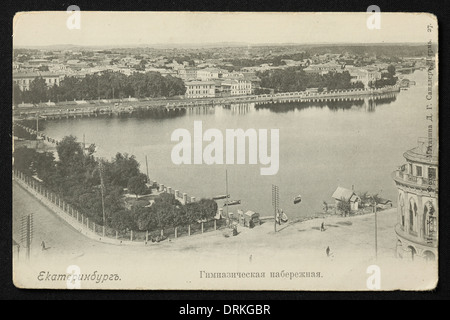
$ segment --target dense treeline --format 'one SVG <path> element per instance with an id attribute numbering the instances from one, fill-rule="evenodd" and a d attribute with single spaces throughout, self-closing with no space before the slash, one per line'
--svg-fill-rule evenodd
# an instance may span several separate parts
<path id="1" fill-rule="evenodd" d="M 391 65 L 387 68 L 387 72 L 382 73 L 381 78 L 381 79 L 374 81 L 369 82 L 369 87 L 374 88 L 379 88 L 387 86 L 391 86 L 396 84 L 399 78 L 395 76 L 396 72 L 396 70 L 395 66 Z"/>
<path id="2" fill-rule="evenodd" d="M 72 136 L 67 136 L 57 146 L 58 161 L 56 161 L 53 153 L 47 152 L 42 153 L 30 148 L 17 148 L 14 153 L 14 168 L 30 176 L 35 176 L 42 180 L 45 187 L 59 195 L 68 203 L 91 220 L 99 225 L 103 225 L 102 190 L 104 195 L 104 203 L 106 219 L 106 225 L 120 231 L 131 230 L 141 231 L 150 230 L 155 230 L 189 224 L 211 219 L 217 213 L 217 204 L 214 200 L 204 199 L 197 202 L 183 205 L 172 195 L 164 194 L 156 198 L 152 206 L 148 207 L 142 205 L 142 201 L 137 201 L 129 209 L 124 199 L 124 189 L 128 187 L 128 192 L 138 195 L 147 194 L 158 185 L 147 187 L 147 176 L 140 172 L 139 165 L 134 156 L 118 153 L 111 161 L 94 159 L 95 146 L 93 144 L 83 152 L 83 146 Z"/>
<path id="3" fill-rule="evenodd" d="M 279 55 L 267 58 L 254 59 L 246 58 L 227 59 L 223 62 L 231 63 L 234 67 L 234 68 L 238 70 L 244 67 L 251 67 L 258 66 L 264 64 L 268 64 L 272 66 L 282 66 L 287 64 L 282 60 L 292 60 L 301 61 L 310 57 L 309 53 L 305 52 L 298 52 L 298 53 Z"/>
<path id="4" fill-rule="evenodd" d="M 48 87 L 45 83 L 44 79 L 38 77 L 33 80 L 28 91 L 21 91 L 18 85 L 14 85 L 13 96 L 13 103 L 16 105 L 22 102 L 29 103 L 35 103 L 51 101 L 56 102 L 63 101 L 104 99 L 125 98 L 131 97 L 140 98 L 148 97 L 152 98 L 159 97 L 170 97 L 184 94 L 186 89 L 182 80 L 178 78 L 170 76 L 162 76 L 159 72 L 134 73 L 129 76 L 123 74 L 119 72 L 107 72 L 100 75 L 95 74 L 80 78 L 70 76 L 65 78 L 61 81 L 59 86 Z"/>
<path id="5" fill-rule="evenodd" d="M 318 88 L 321 92 L 325 87 L 329 90 L 337 90 L 357 88 L 364 88 L 364 84 L 360 82 L 352 83 L 351 81 L 351 77 L 348 71 L 340 73 L 329 73 L 324 75 L 316 74 L 309 74 L 298 68 L 288 68 L 284 70 L 277 69 L 263 72 L 257 74 L 261 79 L 261 87 L 266 88 L 271 88 L 275 90 L 275 92 L 284 92 L 303 91 L 309 88 Z"/>
<path id="6" fill-rule="evenodd" d="M 347 53 L 360 56 L 371 55 L 391 57 L 410 57 L 427 56 L 427 44 L 423 44 L 414 44 L 410 45 L 398 44 L 378 45 L 380 44 L 368 45 L 369 44 L 359 45 L 306 45 L 305 48 L 312 54 L 317 54 L 319 55 L 331 53 Z"/>

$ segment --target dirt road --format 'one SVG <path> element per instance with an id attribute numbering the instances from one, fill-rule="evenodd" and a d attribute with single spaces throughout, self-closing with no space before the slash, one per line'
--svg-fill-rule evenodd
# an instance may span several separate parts
<path id="1" fill-rule="evenodd" d="M 116 274 L 120 280 L 103 282 L 83 281 L 83 288 L 108 289 L 114 288 L 171 289 L 246 289 L 250 290 L 273 289 L 295 290 L 356 289 L 364 290 L 366 286 L 367 267 L 375 263 L 384 269 L 384 283 L 386 289 L 404 286 L 415 290 L 419 286 L 430 287 L 435 278 L 424 278 L 424 268 L 414 267 L 394 257 L 396 241 L 393 227 L 396 222 L 396 208 L 378 213 L 378 261 L 374 260 L 375 253 L 374 214 L 349 218 L 331 217 L 281 225 L 275 235 L 272 223 L 268 222 L 253 229 L 239 228 L 239 236 L 224 237 L 230 230 L 221 230 L 145 246 L 120 246 L 101 243 L 85 237 L 63 221 L 20 186 L 13 182 L 13 237 L 18 243 L 20 239 L 20 222 L 22 215 L 34 213 L 35 233 L 29 262 L 25 259 L 24 250 L 14 257 L 15 284 L 22 287 L 55 288 L 65 288 L 65 282 L 39 279 L 41 272 L 52 274 L 64 274 L 69 266 L 78 266 L 83 274 Z M 220 272 L 252 272 L 265 273 L 264 279 L 244 278 L 215 278 Z M 295 278 L 271 276 L 281 272 L 320 272 L 320 278 Z M 40 248 L 41 241 L 45 241 L 46 251 Z M 436 270 L 432 268 L 428 275 L 436 275 Z M 322 221 L 326 230 L 320 231 Z M 328 246 L 331 254 L 325 254 Z M 207 273 L 215 277 L 205 278 Z M 401 269 L 407 268 L 408 274 Z"/>

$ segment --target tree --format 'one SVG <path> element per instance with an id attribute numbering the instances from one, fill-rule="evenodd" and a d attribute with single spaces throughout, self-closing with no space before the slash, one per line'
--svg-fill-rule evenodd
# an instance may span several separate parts
<path id="1" fill-rule="evenodd" d="M 364 206 L 370 205 L 370 204 L 372 200 L 371 196 L 369 195 L 367 191 L 359 193 L 359 197 L 361 200 L 361 204 Z"/>
<path id="2" fill-rule="evenodd" d="M 391 76 L 392 77 L 395 75 L 396 71 L 396 69 L 394 65 L 389 65 L 387 69 L 388 72 Z"/>
<path id="3" fill-rule="evenodd" d="M 378 194 L 374 194 L 372 197 L 372 198 L 375 203 L 375 205 L 379 203 L 381 203 L 381 198 Z"/>
<path id="4" fill-rule="evenodd" d="M 111 226 L 115 229 L 120 231 L 123 232 L 127 230 L 135 230 L 137 226 L 134 222 L 132 211 L 124 209 L 123 210 L 117 211 L 112 214 L 111 219 Z"/>
<path id="5" fill-rule="evenodd" d="M 136 199 L 140 195 L 144 194 L 147 190 L 146 181 L 147 183 L 147 177 L 146 175 L 141 173 L 137 176 L 131 177 L 128 181 L 127 188 L 128 186 L 128 191 L 136 195 Z"/>
<path id="6" fill-rule="evenodd" d="M 14 168 L 18 170 L 27 175 L 33 175 L 32 163 L 36 156 L 36 150 L 25 147 L 21 148 L 19 148 L 15 150 L 13 156 L 14 164 Z"/>
<path id="7" fill-rule="evenodd" d="M 35 155 L 33 164 L 33 168 L 40 179 L 45 180 L 46 180 L 55 173 L 56 169 L 56 165 L 55 160 L 53 153 L 49 152 L 42 152 L 44 153 L 37 152 Z"/>
<path id="8" fill-rule="evenodd" d="M 57 166 L 60 176 L 66 179 L 71 179 L 79 183 L 83 183 L 89 178 L 90 174 L 86 165 L 86 159 L 84 155 L 82 145 L 78 142 L 75 137 L 71 135 L 63 138 L 61 142 L 60 141 L 56 148 L 58 155 L 59 161 Z M 95 166 L 93 159 L 88 159 L 89 169 L 93 170 L 92 166 Z"/>
<path id="9" fill-rule="evenodd" d="M 327 202 L 325 201 L 323 201 L 323 210 L 326 214 L 328 211 L 329 207 Z"/>
<path id="10" fill-rule="evenodd" d="M 130 156 L 126 153 L 117 153 L 115 157 L 111 163 L 105 163 L 105 174 L 108 180 L 114 185 L 120 186 L 125 189 L 128 185 L 128 182 L 130 178 L 140 175 L 139 164 L 134 156 Z"/>
<path id="11" fill-rule="evenodd" d="M 337 209 L 342 213 L 344 217 L 350 214 L 351 210 L 351 205 L 349 201 L 344 198 L 341 198 L 337 205 Z"/>
<path id="12" fill-rule="evenodd" d="M 209 220 L 216 215 L 218 207 L 216 201 L 209 199 L 201 199 L 200 201 L 187 204 L 183 207 L 186 212 L 186 219 L 188 223 L 196 223 L 203 220 Z"/>
<path id="13" fill-rule="evenodd" d="M 13 105 L 16 106 L 23 102 L 23 95 L 22 90 L 21 90 L 19 85 L 15 83 L 13 86 Z"/>

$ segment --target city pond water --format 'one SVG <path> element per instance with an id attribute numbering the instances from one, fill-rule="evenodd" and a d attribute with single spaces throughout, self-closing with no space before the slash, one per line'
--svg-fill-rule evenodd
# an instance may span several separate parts
<path id="1" fill-rule="evenodd" d="M 429 123 L 426 119 L 427 71 L 416 71 L 404 76 L 417 83 L 406 90 L 377 99 L 368 98 L 352 101 L 334 101 L 261 105 L 252 104 L 238 104 L 190 109 L 173 117 L 134 116 L 126 117 L 108 117 L 50 120 L 45 122 L 45 135 L 60 139 L 67 135 L 75 135 L 81 142 L 85 134 L 86 141 L 93 142 L 98 146 L 97 156 L 111 158 L 118 152 L 134 155 L 140 163 L 142 172 L 146 172 L 146 155 L 148 159 L 149 176 L 153 180 L 197 198 L 206 198 L 226 194 L 226 171 L 228 171 L 228 188 L 232 200 L 241 200 L 241 205 L 230 207 L 232 212 L 238 209 L 256 211 L 262 216 L 273 215 L 272 200 L 272 184 L 279 187 L 280 208 L 292 219 L 315 215 L 321 212 L 323 201 L 333 203 L 331 196 L 338 186 L 361 192 L 375 193 L 396 203 L 397 193 L 391 174 L 398 166 L 404 163 L 403 152 L 416 146 L 418 138 L 426 136 Z M 226 129 L 279 129 L 279 171 L 274 175 L 260 175 L 260 164 L 220 164 L 174 164 L 171 158 L 172 149 L 177 143 L 170 140 L 173 131 L 180 128 L 187 129 L 193 134 L 194 121 L 202 121 L 203 131 L 213 128 L 225 133 Z M 302 199 L 300 203 L 294 205 L 294 198 L 300 194 Z M 435 123 L 434 135 L 438 129 Z M 209 143 L 204 141 L 203 148 Z"/>

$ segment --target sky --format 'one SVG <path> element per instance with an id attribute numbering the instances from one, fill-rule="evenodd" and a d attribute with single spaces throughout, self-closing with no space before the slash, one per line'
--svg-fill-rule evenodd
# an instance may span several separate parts
<path id="1" fill-rule="evenodd" d="M 86 12 L 81 10 L 77 13 L 61 11 L 41 12 L 24 12 L 16 14 L 13 23 L 13 47 L 32 46 L 42 46 L 66 44 L 85 46 L 114 46 L 164 44 L 200 44 L 230 42 L 257 44 L 297 43 L 301 44 L 316 43 L 389 43 L 410 42 L 419 43 L 429 41 L 431 34 L 437 38 L 437 32 L 427 33 L 427 25 L 433 24 L 435 32 L 437 28 L 433 15 L 428 14 L 380 13 L 380 29 L 368 29 L 366 20 L 373 14 L 364 12 L 358 13 L 261 13 L 175 12 Z M 80 29 L 68 29 L 67 20 L 76 21 L 75 14 L 79 14 Z"/>

